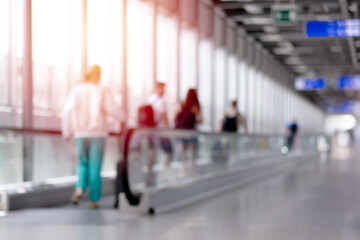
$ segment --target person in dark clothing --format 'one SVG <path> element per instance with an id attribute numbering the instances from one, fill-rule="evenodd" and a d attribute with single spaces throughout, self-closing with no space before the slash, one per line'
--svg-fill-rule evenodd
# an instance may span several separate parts
<path id="1" fill-rule="evenodd" d="M 176 111 L 175 124 L 175 128 L 178 129 L 195 130 L 198 123 L 200 123 L 203 121 L 201 113 L 201 109 L 196 90 L 194 89 L 189 89 L 186 99 L 181 105 L 177 107 Z M 197 138 L 192 138 L 188 139 L 182 139 L 182 169 L 184 173 L 186 166 L 186 152 L 189 147 L 191 150 L 191 155 L 192 171 L 195 167 L 195 157 Z"/>
<path id="2" fill-rule="evenodd" d="M 298 127 L 299 129 L 297 122 L 295 118 L 294 118 L 292 122 L 287 126 L 287 145 L 288 151 L 291 151 L 293 147 L 295 139 L 296 136 L 298 132 Z"/>
<path id="3" fill-rule="evenodd" d="M 245 133 L 247 133 L 247 125 L 246 120 L 239 112 L 237 108 L 237 102 L 238 101 L 235 100 L 231 101 L 230 106 L 224 115 L 222 120 L 221 123 L 221 131 L 226 132 L 238 132 L 239 128 L 243 125 Z"/>

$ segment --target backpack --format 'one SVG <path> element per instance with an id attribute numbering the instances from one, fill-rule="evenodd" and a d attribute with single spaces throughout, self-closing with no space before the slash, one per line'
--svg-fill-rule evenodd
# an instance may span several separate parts
<path id="1" fill-rule="evenodd" d="M 222 131 L 227 132 L 237 132 L 238 129 L 237 122 L 238 115 L 237 115 L 234 117 L 225 116 L 225 117 L 222 124 Z"/>
<path id="2" fill-rule="evenodd" d="M 140 106 L 138 110 L 138 123 L 140 127 L 152 127 L 156 126 L 156 124 L 154 114 L 154 110 L 152 106 L 150 105 L 142 105 L 144 106 Z"/>
<path id="3" fill-rule="evenodd" d="M 191 113 L 191 111 L 183 109 L 182 109 L 180 113 L 176 116 L 175 123 L 175 128 L 178 129 L 195 129 L 196 123 L 196 119 L 195 115 Z"/>

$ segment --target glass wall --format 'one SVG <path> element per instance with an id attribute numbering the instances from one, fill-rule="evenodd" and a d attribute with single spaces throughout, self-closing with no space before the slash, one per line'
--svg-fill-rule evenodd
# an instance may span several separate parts
<path id="1" fill-rule="evenodd" d="M 10 91 L 8 77 L 9 59 L 8 61 L 9 56 L 10 24 L 10 1 L 0 1 L 0 32 L 2 33 L 2 37 L 0 39 L 0 105 L 8 105 L 9 101 L 9 93 Z"/>
<path id="2" fill-rule="evenodd" d="M 196 60 L 196 33 L 189 29 L 184 29 L 181 31 L 180 46 L 180 98 L 182 102 L 185 99 L 187 92 L 190 88 L 197 88 L 196 75 L 196 65 L 197 67 Z"/>
<path id="3" fill-rule="evenodd" d="M 216 90 L 215 93 L 215 97 L 214 95 L 215 102 L 214 121 L 216 126 L 219 126 L 221 118 L 222 118 L 224 111 L 226 107 L 226 103 L 225 101 L 227 98 L 225 94 L 225 87 L 226 81 L 225 77 L 226 59 L 226 55 L 225 50 L 218 48 L 220 49 L 216 49 L 215 56 L 215 82 L 214 86 Z"/>
<path id="4" fill-rule="evenodd" d="M 178 100 L 184 100 L 188 88 L 197 88 L 205 121 L 199 129 L 211 131 L 216 130 L 230 100 L 237 99 L 240 112 L 246 117 L 250 133 L 283 133 L 285 124 L 296 116 L 304 132 L 321 129 L 324 113 L 305 99 L 296 94 L 288 82 L 292 80 L 281 65 L 272 59 L 256 41 L 238 29 L 235 22 L 226 17 L 225 13 L 213 5 L 211 1 L 191 1 L 158 0 L 156 7 L 153 0 L 128 0 L 125 9 L 122 0 L 87 0 L 87 9 L 82 4 L 83 0 L 33 0 L 33 24 L 32 28 L 33 50 L 34 116 L 43 115 L 42 123 L 46 129 L 46 116 L 56 118 L 60 124 L 59 114 L 70 88 L 82 79 L 82 75 L 86 65 L 99 64 L 102 69 L 102 84 L 112 89 L 120 98 L 127 95 L 127 123 L 132 126 L 136 125 L 138 106 L 145 104 L 156 80 L 165 82 L 169 118 L 173 121 L 174 109 Z M 21 113 L 20 109 L 11 109 L 21 107 L 22 99 L 23 31 L 23 1 L 2 0 L 0 4 L 0 68 L 0 124 L 3 125 L 4 116 L 13 116 L 13 111 Z M 124 9 L 126 13 L 127 33 L 123 30 Z M 87 47 L 85 52 L 83 34 L 87 29 Z M 125 36 L 127 41 L 126 56 L 123 49 Z M 85 23 L 82 17 L 84 11 L 88 15 Z M 305 113 L 315 119 L 304 117 Z M 125 72 L 123 68 L 125 62 L 127 67 Z"/>
<path id="5" fill-rule="evenodd" d="M 22 80 L 22 72 L 23 40 L 23 1 L 3 0 L 0 3 L 0 31 L 1 35 L 0 40 L 0 106 L 19 107 L 21 106 L 22 86 L 21 84 Z"/>
<path id="6" fill-rule="evenodd" d="M 88 65 L 91 66 L 96 64 L 101 66 L 102 70 L 102 84 L 113 89 L 120 94 L 122 86 L 122 53 L 123 55 L 122 46 L 123 42 L 122 19 L 123 6 L 121 1 L 113 0 L 104 0 L 100 1 L 94 0 L 87 0 L 87 20 L 88 18 L 87 27 L 88 25 L 87 38 L 88 46 L 87 57 Z M 113 29 L 119 29 L 116 31 Z"/>
<path id="7" fill-rule="evenodd" d="M 61 111 L 70 86 L 72 82 L 81 80 L 81 33 L 82 32 L 81 21 L 81 0 L 65 0 L 61 1 L 33 0 L 32 16 L 33 26 L 33 74 L 34 94 L 33 98 L 34 108 L 44 110 Z"/>
<path id="8" fill-rule="evenodd" d="M 154 15 L 153 6 L 146 3 L 140 0 L 128 0 L 127 17 L 128 15 L 127 24 L 127 44 L 128 48 L 127 57 L 127 83 L 128 99 L 130 99 L 128 109 L 128 122 L 131 126 L 136 124 L 138 106 L 145 104 L 147 100 L 147 96 L 151 93 L 154 81 L 153 76 L 153 69 L 154 65 L 153 60 L 153 33 L 154 27 L 153 23 Z"/>
<path id="9" fill-rule="evenodd" d="M 166 91 L 165 98 L 167 99 L 168 115 L 170 121 L 173 121 L 174 119 L 175 106 L 177 102 L 177 86 L 176 82 L 177 76 L 177 58 L 176 54 L 177 40 L 177 25 L 175 17 L 167 13 L 163 9 L 163 13 L 158 14 L 157 19 L 157 48 L 156 46 L 157 54 L 157 65 L 156 63 L 157 80 L 166 83 Z"/>
<path id="10" fill-rule="evenodd" d="M 242 59 L 240 59 L 238 69 L 239 67 L 239 79 L 236 80 L 239 81 L 239 94 L 238 98 L 239 108 L 240 112 L 245 116 L 247 115 L 247 97 L 248 93 L 247 89 L 248 85 L 247 76 L 247 63 Z"/>
<path id="11" fill-rule="evenodd" d="M 210 41 L 206 40 L 200 41 L 199 52 L 199 78 L 200 76 L 198 90 L 199 88 L 199 96 L 202 108 L 202 113 L 204 118 L 204 122 L 201 126 L 202 130 L 206 130 L 208 131 L 212 130 L 212 120 L 211 122 L 212 116 L 211 116 L 213 105 L 213 88 L 212 63 L 212 58 L 213 56 L 212 51 L 213 47 Z"/>
<path id="12" fill-rule="evenodd" d="M 237 66 L 237 60 L 235 56 L 234 55 L 230 55 L 228 59 L 228 101 L 236 100 L 238 95 L 238 87 Z"/>

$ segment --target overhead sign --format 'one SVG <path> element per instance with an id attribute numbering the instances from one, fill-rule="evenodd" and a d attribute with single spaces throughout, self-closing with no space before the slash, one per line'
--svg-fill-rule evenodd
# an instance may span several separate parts
<path id="1" fill-rule="evenodd" d="M 308 78 L 299 78 L 295 80 L 295 88 L 298 90 L 316 90 L 325 89 L 326 85 L 326 83 L 325 79 L 321 78 L 312 79 Z"/>
<path id="2" fill-rule="evenodd" d="M 325 102 L 323 103 L 325 107 L 329 113 L 352 113 L 354 112 L 355 102 L 351 100 L 345 100 L 337 104 L 331 104 L 327 102 Z"/>
<path id="3" fill-rule="evenodd" d="M 273 19 L 275 23 L 285 23 L 283 24 L 290 23 L 294 23 L 296 22 L 297 12 L 297 6 L 293 4 L 276 4 L 272 6 L 272 13 Z"/>
<path id="4" fill-rule="evenodd" d="M 342 76 L 337 79 L 337 88 L 340 90 L 360 90 L 360 75 L 345 75 L 347 76 Z"/>
<path id="5" fill-rule="evenodd" d="M 306 24 L 306 33 L 308 37 L 356 37 L 360 36 L 360 19 L 349 19 L 347 20 L 322 21 L 308 21 Z"/>

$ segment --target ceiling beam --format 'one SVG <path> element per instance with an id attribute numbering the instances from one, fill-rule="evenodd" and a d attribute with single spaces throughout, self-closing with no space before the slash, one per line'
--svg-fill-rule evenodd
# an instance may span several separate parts
<path id="1" fill-rule="evenodd" d="M 307 37 L 305 33 L 297 32 L 288 32 L 284 33 L 264 34 L 253 34 L 254 37 L 262 42 L 271 42 L 290 41 L 296 42 L 301 41 L 313 41 L 315 40 L 319 42 L 320 41 L 329 41 L 327 42 L 334 40 L 331 38 L 325 37 L 321 37 L 315 38 L 317 39 Z"/>
<path id="2" fill-rule="evenodd" d="M 351 58 L 353 65 L 356 70 L 359 70 L 359 63 L 357 57 L 356 51 L 353 38 L 352 37 L 348 37 L 347 40 L 350 53 Z M 348 5 L 347 0 L 339 0 L 340 8 L 344 19 L 350 19 L 349 13 L 348 10 Z"/>
<path id="3" fill-rule="evenodd" d="M 225 10 L 237 9 L 245 7 L 243 6 L 249 4 L 254 4 L 265 8 L 268 7 L 268 8 L 272 6 L 277 3 L 274 1 L 256 1 L 252 2 L 222 2 L 215 5 L 218 6 Z M 297 5 L 303 6 L 314 5 L 321 5 L 327 3 L 334 3 L 334 1 L 324 0 L 308 1 L 310 0 L 298 0 L 294 3 Z"/>
<path id="4" fill-rule="evenodd" d="M 343 15 L 341 14 L 298 14 L 297 17 L 297 22 L 299 22 L 311 20 L 334 20 L 341 19 Z M 272 21 L 272 17 L 267 14 L 261 14 L 257 15 L 249 14 L 245 14 L 247 15 L 243 15 L 233 16 L 232 18 L 233 20 L 238 22 L 251 19 L 265 18 L 269 20 L 270 21 Z M 279 25 L 281 28 L 281 26 L 285 26 L 286 27 L 288 25 Z"/>

